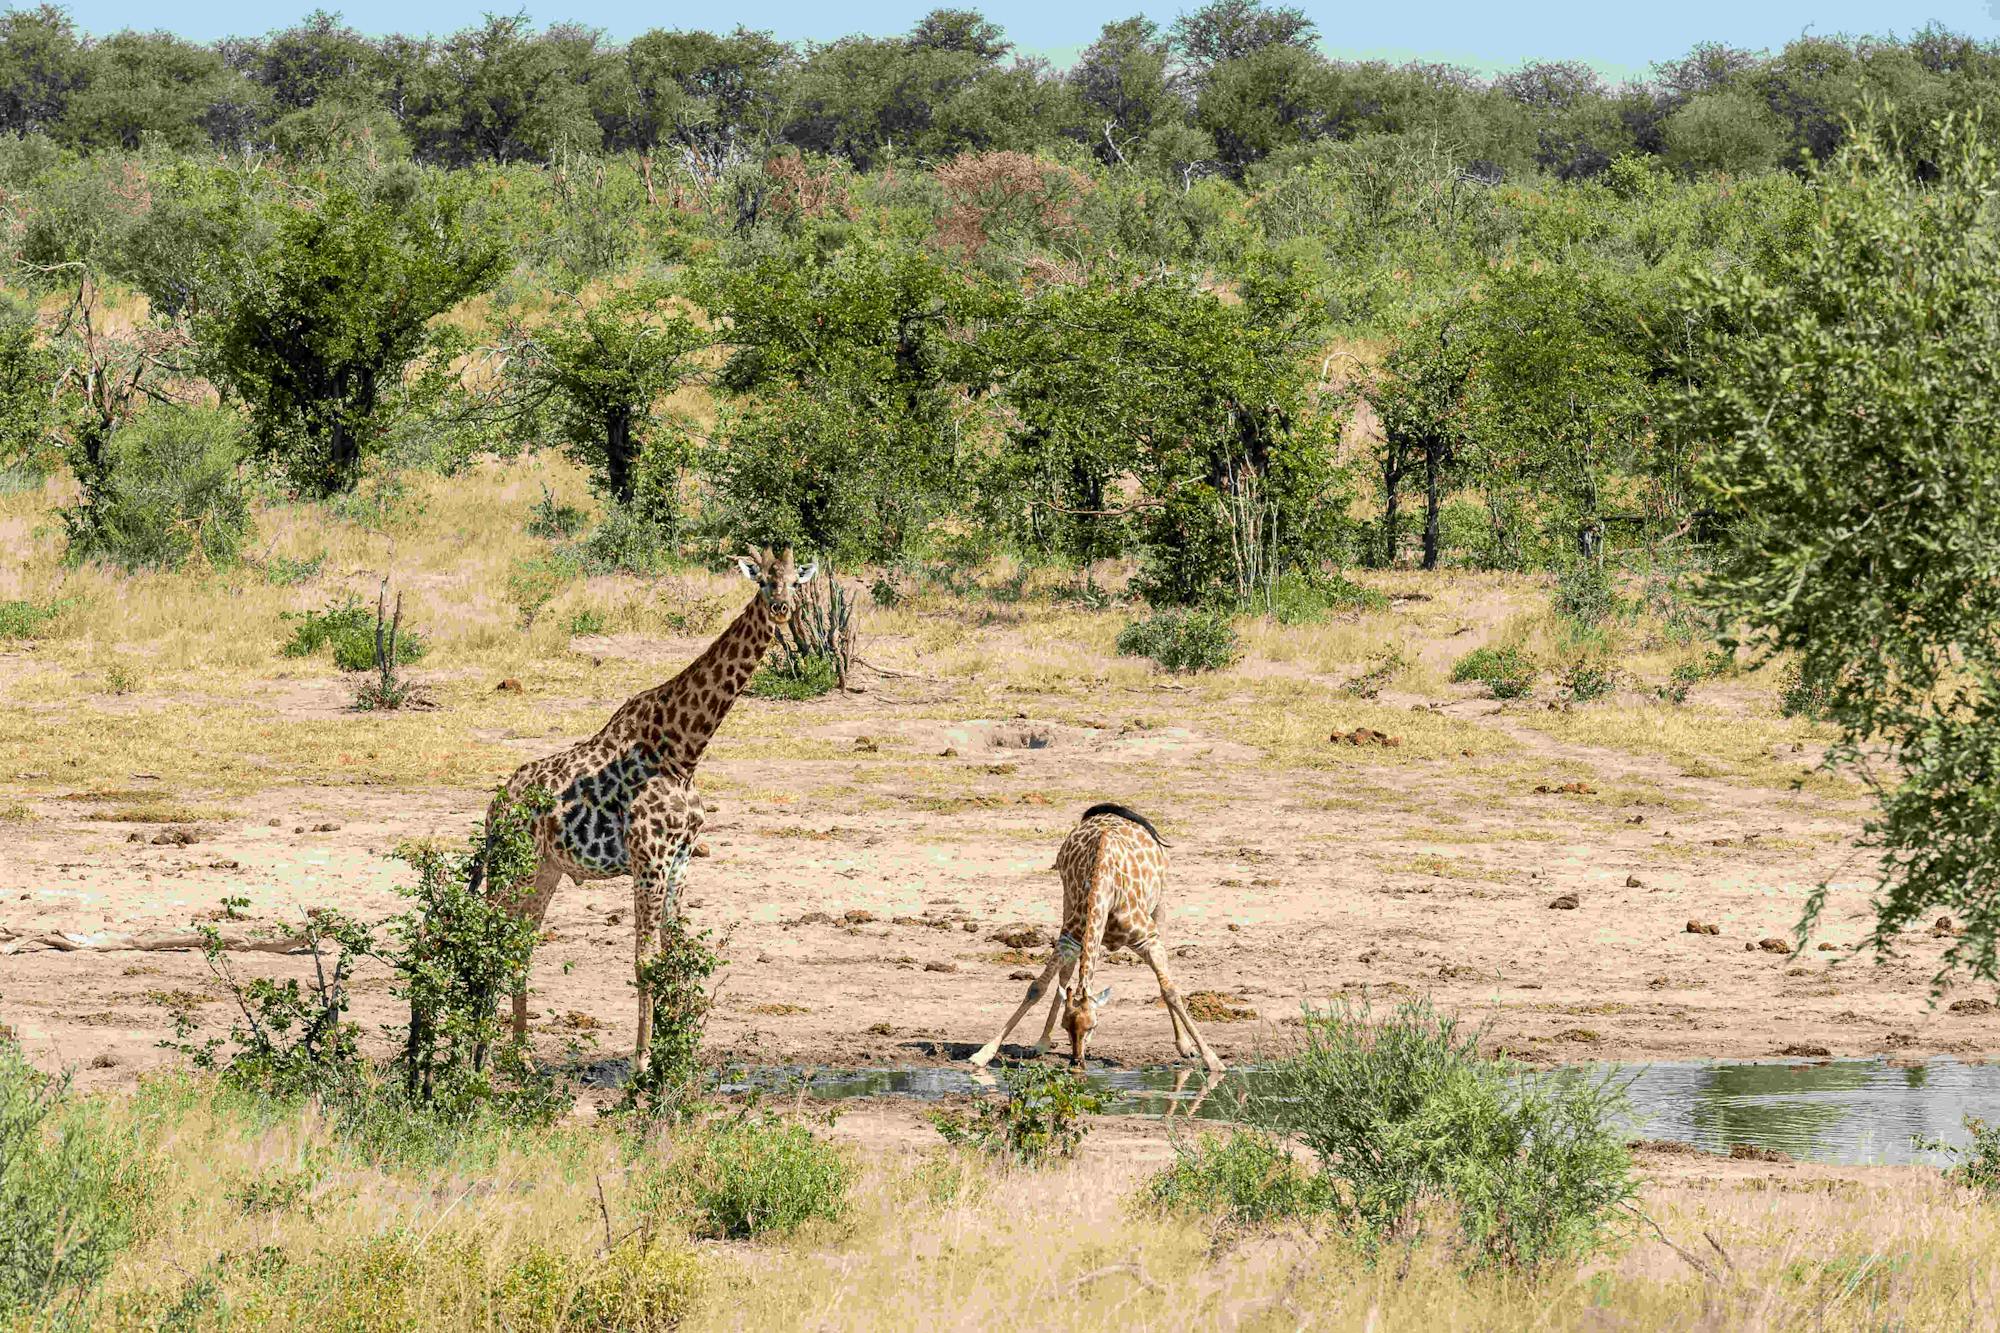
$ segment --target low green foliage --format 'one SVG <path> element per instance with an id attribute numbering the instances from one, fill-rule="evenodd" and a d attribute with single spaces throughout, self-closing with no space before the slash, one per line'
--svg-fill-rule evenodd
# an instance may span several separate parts
<path id="1" fill-rule="evenodd" d="M 1571 703 L 1587 703 L 1609 696 L 1617 686 L 1618 671 L 1600 659 L 1586 656 L 1570 663 L 1562 671 L 1559 683 L 1564 699 Z"/>
<path id="2" fill-rule="evenodd" d="M 93 456 L 79 451 L 70 459 L 83 491 L 76 503 L 58 511 L 67 533 L 71 561 L 100 560 L 126 568 L 179 568 L 191 562 L 212 567 L 234 564 L 252 527 L 248 499 L 238 473 L 244 450 L 242 422 L 232 414 L 218 409 L 161 407 L 139 414 L 113 433 Z"/>
<path id="3" fill-rule="evenodd" d="M 1441 1205 L 1452 1221 L 1452 1244 L 1468 1269 L 1492 1265 L 1531 1272 L 1586 1256 L 1614 1239 L 1636 1190 L 1623 1133 L 1624 1089 L 1610 1079 L 1571 1074 L 1531 1075 L 1477 1053 L 1477 1036 L 1418 1000 L 1377 1023 L 1367 1009 L 1344 1004 L 1305 1013 L 1302 1046 L 1275 1066 L 1253 1110 L 1263 1122 L 1288 1132 L 1314 1153 L 1333 1188 L 1329 1207 L 1340 1225 L 1369 1247 L 1420 1241 Z"/>
<path id="4" fill-rule="evenodd" d="M 13 1040 L 0 1038 L 0 1321 L 41 1312 L 72 1315 L 133 1236 L 135 1217 L 148 1188 L 142 1146 L 113 1131 L 100 1116 L 67 1100 L 67 1079 L 46 1077 L 30 1066 Z"/>
<path id="5" fill-rule="evenodd" d="M 607 621 L 602 611 L 591 607 L 584 607 L 573 612 L 566 623 L 567 632 L 574 637 L 589 636 L 602 634 L 607 627 Z"/>
<path id="6" fill-rule="evenodd" d="M 1615 583 L 1610 572 L 1601 561 L 1582 560 L 1565 566 L 1559 573 L 1553 603 L 1558 614 L 1586 628 L 1594 628 L 1613 616 L 1621 608 Z"/>
<path id="7" fill-rule="evenodd" d="M 762 698 L 799 701 L 820 697 L 838 688 L 840 681 L 838 665 L 832 657 L 822 654 L 813 654 L 793 659 L 784 665 L 768 663 L 759 667 L 747 687 L 748 694 Z"/>
<path id="8" fill-rule="evenodd" d="M 318 576 L 324 567 L 327 557 L 325 551 L 307 559 L 297 559 L 280 555 L 271 557 L 264 563 L 263 570 L 266 581 L 273 586 L 282 587 L 296 586 L 310 581 Z"/>
<path id="9" fill-rule="evenodd" d="M 1085 1115 L 1103 1112 L 1110 1098 L 1092 1088 L 1083 1077 L 1066 1068 L 1037 1065 L 1003 1074 L 1004 1096 L 982 1099 L 969 1115 L 954 1111 L 933 1111 L 930 1120 L 949 1144 L 970 1147 L 1015 1163 L 1034 1166 L 1075 1156 L 1089 1128 Z"/>
<path id="10" fill-rule="evenodd" d="M 816 1137 L 808 1124 L 751 1110 L 719 1124 L 703 1126 L 684 1133 L 671 1165 L 673 1187 L 684 1194 L 694 1234 L 729 1239 L 788 1234 L 811 1221 L 837 1221 L 844 1213 L 855 1169 L 839 1148 Z"/>
<path id="11" fill-rule="evenodd" d="M 672 568 L 676 559 L 676 535 L 673 529 L 650 515 L 642 505 L 607 505 L 598 524 L 580 539 L 563 545 L 559 553 L 573 560 L 584 573 L 594 575 L 625 573 L 644 575 L 657 574 Z"/>
<path id="12" fill-rule="evenodd" d="M 2000 1126 L 1978 1117 L 1967 1116 L 1962 1122 L 1972 1141 L 1963 1148 L 1939 1142 L 1919 1143 L 1924 1147 L 1947 1154 L 1954 1159 L 1954 1164 L 1945 1174 L 1952 1183 L 1973 1190 L 1989 1201 L 2000 1201 Z"/>
<path id="13" fill-rule="evenodd" d="M 1164 612 L 1127 625 L 1116 638 L 1116 651 L 1123 656 L 1145 656 L 1174 672 L 1197 672 L 1223 669 L 1231 665 L 1242 655 L 1238 639 L 1227 615 L 1217 611 L 1191 610 Z"/>
<path id="14" fill-rule="evenodd" d="M 652 1008 L 652 1022 L 647 1063 L 628 1084 L 620 1107 L 651 1117 L 678 1118 L 691 1110 L 705 1075 L 698 1053 L 712 1003 L 707 982 L 720 966 L 720 958 L 709 942 L 709 931 L 691 932 L 684 917 L 678 912 L 669 912 L 662 924 L 659 951 L 640 968 Z"/>
<path id="15" fill-rule="evenodd" d="M 1451 678 L 1454 682 L 1476 681 L 1485 685 L 1493 697 L 1503 699 L 1525 697 L 1530 693 L 1539 671 L 1530 658 L 1515 646 L 1480 647 L 1462 658 L 1453 667 Z"/>
<path id="16" fill-rule="evenodd" d="M 1261 1131 L 1238 1129 L 1225 1138 L 1204 1134 L 1194 1144 L 1176 1144 L 1174 1165 L 1151 1178 L 1145 1191 L 1149 1202 L 1169 1211 L 1221 1217 L 1231 1222 L 1251 1224 L 1312 1217 L 1328 1210 L 1334 1203 L 1330 1181 L 1303 1166 L 1279 1140 Z"/>
<path id="17" fill-rule="evenodd" d="M 375 633 L 376 613 L 350 594 L 317 612 L 281 613 L 281 619 L 292 623 L 291 635 L 279 650 L 286 657 L 306 657 L 330 645 L 336 666 L 343 671 L 357 672 L 377 669 Z M 399 665 L 415 662 L 424 655 L 428 647 L 417 633 L 403 629 L 398 633 L 395 656 Z"/>
<path id="18" fill-rule="evenodd" d="M 588 513 L 584 508 L 559 501 L 544 485 L 541 498 L 532 505 L 526 529 L 530 535 L 552 539 L 565 539 L 573 537 L 582 530 L 588 519 Z"/>
<path id="19" fill-rule="evenodd" d="M 1280 577 L 1272 587 L 1269 599 L 1270 613 L 1283 625 L 1319 623 L 1329 615 L 1347 611 L 1380 610 L 1388 605 L 1387 596 L 1339 574 L 1304 574 L 1290 573 Z"/>
<path id="20" fill-rule="evenodd" d="M 23 640 L 43 638 L 48 636 L 61 615 L 73 605 L 72 601 L 51 599 L 46 601 L 18 600 L 0 601 L 0 640 L 18 639 Z"/>

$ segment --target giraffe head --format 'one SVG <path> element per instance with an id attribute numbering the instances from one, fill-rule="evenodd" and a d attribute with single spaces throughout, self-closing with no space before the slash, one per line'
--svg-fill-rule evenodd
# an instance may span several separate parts
<path id="1" fill-rule="evenodd" d="M 1079 1068 L 1084 1065 L 1089 1037 L 1096 1022 L 1096 1008 L 1107 1001 L 1113 988 L 1109 986 L 1093 995 L 1066 985 L 1058 988 L 1058 1002 L 1064 1006 L 1064 1025 L 1072 1039 L 1072 1063 Z"/>
<path id="2" fill-rule="evenodd" d="M 779 551 L 764 549 L 754 556 L 745 556 L 739 559 L 739 567 L 745 577 L 758 585 L 760 602 L 773 622 L 780 625 L 790 620 L 797 606 L 797 589 L 812 579 L 816 573 L 817 561 L 810 563 L 801 571 L 797 569 L 792 548 L 786 547 Z"/>

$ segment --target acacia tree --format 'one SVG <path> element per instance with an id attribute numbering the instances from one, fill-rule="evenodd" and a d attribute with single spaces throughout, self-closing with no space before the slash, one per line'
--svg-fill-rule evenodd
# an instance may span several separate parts
<path id="1" fill-rule="evenodd" d="M 1803 676 L 1825 685 L 1840 739 L 1828 756 L 1867 780 L 1881 802 L 1864 839 L 1881 857 L 1872 946 L 1888 953 L 1901 930 L 1945 908 L 1962 923 L 1937 980 L 1960 968 L 1995 979 L 2000 919 L 2000 497 L 1993 443 L 2000 432 L 2000 162 L 1976 123 L 1943 121 L 1924 149 L 1937 174 L 1928 185 L 1913 178 L 1905 145 L 1869 130 L 1813 173 L 1818 212 L 1795 255 L 1769 269 L 1702 279 L 1692 299 L 1705 317 L 1675 427 L 1710 448 L 1704 471 L 1729 532 L 1705 592 L 1755 646 L 1797 654 Z M 1803 940 L 1825 902 L 1824 884 L 1810 898 L 1799 929 Z"/>
<path id="2" fill-rule="evenodd" d="M 708 343 L 707 336 L 682 314 L 661 314 L 666 294 L 657 284 L 647 284 L 614 295 L 591 307 L 580 306 L 521 341 L 515 370 L 528 407 L 547 407 L 560 434 L 579 459 L 594 469 L 614 502 L 628 506 L 634 498 L 635 467 L 661 423 L 658 400 L 694 373 L 693 355 Z"/>
<path id="3" fill-rule="evenodd" d="M 429 321 L 494 281 L 506 263 L 497 243 L 468 237 L 455 196 L 407 200 L 384 192 L 366 198 L 337 185 L 315 201 L 277 205 L 283 212 L 267 245 L 248 253 L 227 252 L 215 258 L 221 271 L 215 300 L 193 317 L 193 328 L 210 376 L 248 405 L 255 446 L 280 460 L 297 485 L 327 495 L 350 488 L 358 481 L 364 449 L 381 428 L 384 397 L 413 361 L 449 342 Z"/>

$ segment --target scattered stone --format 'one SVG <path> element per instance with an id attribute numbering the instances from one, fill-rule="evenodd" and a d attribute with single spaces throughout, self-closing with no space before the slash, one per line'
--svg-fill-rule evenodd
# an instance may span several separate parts
<path id="1" fill-rule="evenodd" d="M 853 747 L 856 753 L 879 753 L 879 743 L 867 736 L 857 736 Z"/>
<path id="2" fill-rule="evenodd" d="M 1580 906 L 1580 896 L 1574 893 L 1565 893 L 1552 900 L 1547 906 L 1552 910 L 1577 910 Z"/>
<path id="3" fill-rule="evenodd" d="M 1697 919 L 1690 919 L 1685 926 L 1685 933 L 1711 935 L 1720 935 L 1719 926 L 1712 923 L 1705 923 Z"/>
<path id="4" fill-rule="evenodd" d="M 961 928 L 964 933 L 977 933 L 979 928 L 978 923 L 968 920 L 961 923 Z"/>
<path id="5" fill-rule="evenodd" d="M 866 1028 L 867 1033 L 871 1035 L 886 1036 L 893 1035 L 894 1030 L 888 1022 L 880 1021 Z"/>
<path id="6" fill-rule="evenodd" d="M 1554 1034 L 1554 1040 L 1573 1042 L 1585 1044 L 1592 1044 L 1600 1042 L 1602 1038 L 1600 1034 L 1593 1030 L 1585 1028 L 1572 1028 Z"/>
<path id="7" fill-rule="evenodd" d="M 960 752 L 954 747 L 948 746 L 941 751 L 939 757 L 946 758 L 958 757 Z"/>
<path id="8" fill-rule="evenodd" d="M 1965 1015 L 1982 1015 L 1992 1012 L 1994 1007 L 1991 1001 L 1975 997 L 1953 1002 L 1948 1007 L 1950 1012 Z"/>
<path id="9" fill-rule="evenodd" d="M 692 851 L 692 856 L 699 858 L 707 858 L 712 856 L 712 851 L 709 845 L 705 842 L 697 842 Z"/>
<path id="10" fill-rule="evenodd" d="M 1009 973 L 1008 979 L 1014 981 L 1032 981 L 1038 977 L 1039 973 L 1030 969 L 1017 969 Z"/>
<path id="11" fill-rule="evenodd" d="M 1783 1047 L 1776 1053 L 1781 1056 L 1804 1058 L 1830 1058 L 1832 1052 L 1823 1045 L 1804 1043 L 1794 1043 Z"/>
<path id="12" fill-rule="evenodd" d="M 120 1062 L 116 1056 L 108 1052 L 102 1052 L 92 1058 L 89 1062 L 89 1067 L 93 1069 L 106 1069 L 116 1067 Z"/>
<path id="13" fill-rule="evenodd" d="M 1540 784 L 1533 789 L 1536 794 L 1572 794 L 1583 795 L 1596 794 L 1596 789 L 1587 783 L 1579 781 L 1573 781 L 1558 785 Z"/>
<path id="14" fill-rule="evenodd" d="M 1817 947 L 1818 951 L 1825 952 L 1835 951 L 1837 947 L 1834 943 L 1822 941 Z"/>
<path id="15" fill-rule="evenodd" d="M 1782 955 L 1788 955 L 1792 953 L 1791 945 L 1785 940 L 1777 937 L 1768 937 L 1758 941 L 1756 948 L 1765 952 Z"/>
<path id="16" fill-rule="evenodd" d="M 166 828 L 155 835 L 149 840 L 153 845 L 174 846 L 187 846 L 199 840 L 200 834 L 198 830 L 184 825 L 177 825 Z"/>
<path id="17" fill-rule="evenodd" d="M 1628 888 L 1642 888 L 1644 883 L 1635 876 L 1629 874 L 1624 885 Z"/>
<path id="18" fill-rule="evenodd" d="M 1335 732 L 1330 735 L 1330 742 L 1355 746 L 1377 746 L 1387 748 L 1397 748 L 1402 744 L 1402 737 L 1367 727 L 1358 727 L 1347 733 Z"/>
<path id="19" fill-rule="evenodd" d="M 843 914 L 842 920 L 847 924 L 855 925 L 871 923 L 877 920 L 874 914 L 864 909 L 850 909 Z"/>
<path id="20" fill-rule="evenodd" d="M 953 963 L 944 961 L 931 961 L 924 964 L 924 971 L 938 973 L 952 973 L 958 970 L 957 965 Z"/>
<path id="21" fill-rule="evenodd" d="M 993 941 L 1013 948 L 1028 949 L 1043 947 L 1049 944 L 1049 937 L 1040 927 L 1025 923 L 1015 923 L 1003 927 L 991 934 L 988 938 Z"/>
<path id="22" fill-rule="evenodd" d="M 500 681 L 495 688 L 495 692 L 522 692 L 523 688 L 522 683 L 517 678 L 507 678 Z"/>
<path id="23" fill-rule="evenodd" d="M 821 911 L 809 911 L 798 918 L 795 924 L 801 925 L 816 924 L 833 924 L 833 919 L 828 913 Z"/>

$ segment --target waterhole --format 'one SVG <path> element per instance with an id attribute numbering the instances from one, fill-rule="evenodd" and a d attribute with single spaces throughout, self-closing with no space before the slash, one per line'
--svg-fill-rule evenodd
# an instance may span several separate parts
<path id="1" fill-rule="evenodd" d="M 1629 1082 L 1628 1134 L 1635 1139 L 1673 1141 L 1724 1154 L 1739 1146 L 1780 1151 L 1802 1161 L 1847 1165 L 1947 1164 L 1950 1156 L 1922 1145 L 1932 1139 L 1960 1147 L 1969 1140 L 1962 1122 L 1967 1115 L 2000 1120 L 2000 1067 L 1939 1059 L 1916 1064 L 1869 1060 L 1781 1063 L 1667 1062 L 1612 1070 L 1584 1065 L 1557 1073 L 1588 1077 L 1610 1073 Z M 1256 1098 L 1271 1094 L 1270 1075 L 1258 1069 L 1232 1070 L 1211 1082 L 1198 1070 L 1154 1068 L 1089 1070 L 1088 1081 L 1111 1096 L 1110 1113 L 1161 1116 L 1172 1114 L 1217 1121 L 1251 1119 Z M 832 1100 L 889 1096 L 925 1100 L 990 1092 L 1001 1085 L 994 1074 L 962 1066 L 831 1070 L 778 1067 L 730 1070 L 721 1091 L 796 1092 L 802 1085 L 810 1098 Z"/>

